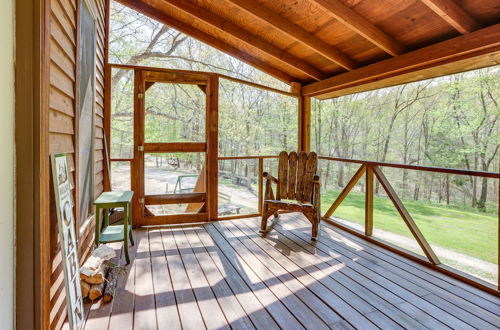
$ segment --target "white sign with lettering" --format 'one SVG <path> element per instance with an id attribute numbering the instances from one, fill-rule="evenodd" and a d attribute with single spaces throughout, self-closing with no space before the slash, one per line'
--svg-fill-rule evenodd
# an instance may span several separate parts
<path id="1" fill-rule="evenodd" d="M 75 223 L 73 213 L 73 205 L 66 154 L 63 153 L 51 155 L 52 168 L 57 214 L 59 227 L 61 251 L 62 255 L 65 284 L 69 322 L 71 329 L 80 330 L 83 323 L 83 300 L 81 292 L 79 270 L 78 247 L 75 230 Z"/>

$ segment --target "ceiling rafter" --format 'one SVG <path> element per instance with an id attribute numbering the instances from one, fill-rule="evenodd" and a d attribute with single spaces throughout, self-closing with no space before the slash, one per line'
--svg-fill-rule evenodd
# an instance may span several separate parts
<path id="1" fill-rule="evenodd" d="M 172 17 L 160 11 L 156 8 L 146 4 L 139 0 L 115 0 L 143 14 L 174 28 L 179 31 L 234 57 L 258 69 L 263 71 L 280 80 L 289 84 L 298 79 L 289 74 L 276 68 L 261 60 L 250 55 L 246 54 L 235 47 L 223 42 L 212 36 Z"/>
<path id="2" fill-rule="evenodd" d="M 463 34 L 469 33 L 480 28 L 481 28 L 480 24 L 452 0 L 420 0 L 427 6 L 438 15 L 452 26 L 458 31 Z"/>
<path id="3" fill-rule="evenodd" d="M 386 87 L 383 82 L 395 77 L 402 77 L 395 84 L 400 84 L 410 81 L 420 80 L 450 73 L 452 69 L 434 71 L 431 75 L 422 74 L 423 71 L 441 67 L 447 64 L 456 64 L 459 70 L 453 72 L 458 72 L 497 64 L 498 53 L 500 52 L 500 23 L 464 35 L 422 48 L 357 69 L 353 71 L 340 74 L 321 81 L 306 85 L 301 88 L 301 94 L 308 96 L 321 96 L 337 90 L 349 88 L 355 86 L 366 85 L 376 82 L 381 84 L 376 88 Z M 474 63 L 468 63 L 467 67 L 460 66 L 460 62 L 478 57 Z"/>
<path id="4" fill-rule="evenodd" d="M 221 31 L 234 37 L 252 47 L 256 48 L 295 70 L 298 70 L 315 80 L 320 80 L 325 78 L 325 74 L 315 67 L 304 61 L 294 56 L 266 41 L 260 37 L 255 35 L 233 23 L 209 11 L 205 8 L 201 7 L 190 1 L 182 0 L 164 0 L 164 2 L 182 11 L 197 20 L 205 23 Z"/>
<path id="5" fill-rule="evenodd" d="M 349 28 L 362 36 L 384 51 L 393 56 L 396 56 L 405 52 L 407 47 L 395 40 L 377 27 L 355 11 L 347 6 L 339 0 L 309 0 L 315 3 L 329 13 L 333 17 Z"/>
<path id="6" fill-rule="evenodd" d="M 241 9 L 268 24 L 278 29 L 288 36 L 294 39 L 298 42 L 308 47 L 317 53 L 348 70 L 355 70 L 359 65 L 347 55 L 339 50 L 320 39 L 313 34 L 308 32 L 301 27 L 293 23 L 253 0 L 228 0 Z"/>

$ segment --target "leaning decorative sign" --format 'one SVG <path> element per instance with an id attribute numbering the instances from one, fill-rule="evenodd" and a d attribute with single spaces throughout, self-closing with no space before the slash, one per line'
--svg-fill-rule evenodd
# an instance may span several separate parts
<path id="1" fill-rule="evenodd" d="M 66 154 L 51 154 L 52 170 L 58 221 L 59 227 L 61 251 L 62 255 L 65 284 L 69 322 L 71 329 L 77 330 L 81 329 L 83 322 L 83 301 L 80 284 L 79 273 L 78 246 L 75 231 L 75 223 L 73 213 L 73 205 Z"/>

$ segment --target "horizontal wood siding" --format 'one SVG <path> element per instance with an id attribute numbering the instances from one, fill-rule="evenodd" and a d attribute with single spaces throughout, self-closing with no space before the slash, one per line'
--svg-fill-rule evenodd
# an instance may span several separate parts
<path id="1" fill-rule="evenodd" d="M 50 20 L 50 68 L 49 123 L 49 153 L 67 152 L 73 190 L 73 195 L 75 198 L 75 189 L 77 159 L 75 154 L 77 150 L 75 133 L 78 129 L 75 114 L 76 109 L 77 53 L 77 10 L 80 0 L 50 0 L 51 15 Z M 97 19 L 97 52 L 96 75 L 96 112 L 95 123 L 96 127 L 95 156 L 95 194 L 96 198 L 103 190 L 104 152 L 104 143 L 103 139 L 104 87 L 105 21 L 105 0 L 91 0 Z M 51 307 L 50 312 L 50 329 L 60 329 L 66 317 L 66 303 L 56 214 L 53 190 L 51 190 L 51 215 L 50 219 L 51 229 L 51 268 L 52 272 L 50 294 Z M 93 223 L 84 229 L 79 239 L 79 249 L 81 261 L 85 258 L 89 251 L 93 240 Z"/>

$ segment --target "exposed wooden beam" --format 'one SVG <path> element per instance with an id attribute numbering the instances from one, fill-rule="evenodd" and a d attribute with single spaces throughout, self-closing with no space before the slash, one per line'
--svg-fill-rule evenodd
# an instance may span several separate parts
<path id="1" fill-rule="evenodd" d="M 242 61 L 284 82 L 289 84 L 298 79 L 293 77 L 289 74 L 272 66 L 265 62 L 257 58 L 244 53 L 235 47 L 223 42 L 212 36 L 195 28 L 184 22 L 178 20 L 162 12 L 155 8 L 144 3 L 139 0 L 115 0 L 122 4 L 174 28 L 179 31 L 209 45 Z"/>
<path id="2" fill-rule="evenodd" d="M 339 0 L 311 0 L 328 12 L 333 17 L 371 42 L 375 45 L 391 55 L 395 56 L 404 53 L 406 50 L 405 46 L 400 43 L 389 36 L 366 19 L 355 11 L 347 6 Z"/>
<path id="3" fill-rule="evenodd" d="M 201 7 L 190 1 L 182 0 L 165 0 L 165 2 L 189 15 L 195 20 L 200 21 L 236 38 L 242 42 L 271 56 L 275 59 L 288 66 L 294 70 L 298 70 L 310 77 L 316 80 L 321 80 L 326 76 L 319 70 L 313 66 L 294 56 L 266 41 L 260 37 L 249 32 L 237 25 L 209 11 L 205 8 Z"/>
<path id="4" fill-rule="evenodd" d="M 344 53 L 320 39 L 314 35 L 308 32 L 301 27 L 291 22 L 279 15 L 261 5 L 253 0 L 228 0 L 248 13 L 268 24 L 278 29 L 288 36 L 294 39 L 298 42 L 310 48 L 321 55 L 348 70 L 353 70 L 358 66 L 357 63 Z"/>
<path id="5" fill-rule="evenodd" d="M 496 57 L 488 58 L 489 54 L 494 54 L 500 50 L 500 23 L 486 28 L 436 44 L 366 66 L 353 71 L 337 75 L 322 81 L 304 86 L 301 90 L 301 95 L 317 96 L 324 95 L 336 91 L 354 88 L 363 85 L 377 84 L 375 88 L 379 88 L 407 82 L 425 79 L 456 72 L 460 69 L 469 70 L 494 64 Z M 363 90 L 374 89 L 373 85 Z M 452 63 L 457 63 L 456 68 Z M 364 89 L 360 88 L 358 92 Z"/>
<path id="6" fill-rule="evenodd" d="M 469 33 L 480 28 L 480 24 L 452 0 L 420 0 L 437 14 L 441 17 L 458 31 L 463 34 Z"/>
<path id="7" fill-rule="evenodd" d="M 410 71 L 397 74 L 391 76 L 380 80 L 375 79 L 369 82 L 361 84 L 354 84 L 351 86 L 347 86 L 316 96 L 316 98 L 321 100 L 362 92 L 419 81 L 468 71 L 493 66 L 500 64 L 500 46 L 495 48 L 495 51 L 486 50 L 476 53 L 471 57 L 467 55 L 445 61 L 438 65 L 433 65 L 425 67 L 417 71 Z"/>

